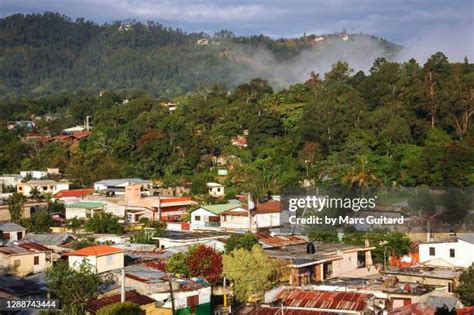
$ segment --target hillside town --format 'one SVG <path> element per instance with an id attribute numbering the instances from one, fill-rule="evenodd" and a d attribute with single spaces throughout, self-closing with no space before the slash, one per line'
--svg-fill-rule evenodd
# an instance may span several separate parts
<path id="1" fill-rule="evenodd" d="M 373 242 L 364 232 L 357 236 L 342 232 L 334 239 L 324 239 L 289 223 L 289 210 L 283 196 L 272 195 L 263 200 L 255 200 L 250 193 L 243 192 L 230 199 L 226 198 L 224 182 L 206 182 L 207 194 L 194 195 L 188 186 L 168 187 L 158 180 L 134 178 L 102 179 L 87 188 L 73 189 L 59 169 L 31 170 L 0 176 L 3 190 L 0 208 L 0 299 L 19 299 L 57 297 L 65 308 L 75 304 L 74 312 L 94 314 L 128 301 L 148 315 L 187 314 L 452 314 L 473 314 L 472 289 L 474 254 L 474 233 L 414 233 L 388 232 L 385 242 Z M 75 296 L 59 292 L 69 286 Z M 66 283 L 58 281 L 58 276 L 72 279 Z M 384 245 L 397 237 L 398 245 Z M 358 244 L 350 238 L 361 238 Z"/>

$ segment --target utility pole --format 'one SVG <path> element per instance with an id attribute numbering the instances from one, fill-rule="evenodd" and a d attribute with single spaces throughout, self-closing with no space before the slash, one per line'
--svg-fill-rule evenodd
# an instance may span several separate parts
<path id="1" fill-rule="evenodd" d="M 122 268 L 121 271 L 121 303 L 124 303 L 125 301 L 125 268 Z"/>
<path id="2" fill-rule="evenodd" d="M 158 221 L 162 222 L 161 221 L 161 197 L 158 193 Z"/>
<path id="3" fill-rule="evenodd" d="M 224 275 L 223 280 L 223 300 L 224 308 L 227 308 L 227 302 L 226 285 L 226 278 Z"/>
<path id="4" fill-rule="evenodd" d="M 172 314 L 174 315 L 175 311 L 175 308 L 174 295 L 172 286 L 171 275 L 170 273 L 167 273 L 168 277 L 169 287 L 170 291 L 170 295 L 172 306 Z"/>

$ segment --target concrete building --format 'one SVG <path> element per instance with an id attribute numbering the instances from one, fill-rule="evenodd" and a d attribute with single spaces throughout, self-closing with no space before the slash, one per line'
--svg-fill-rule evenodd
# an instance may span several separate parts
<path id="1" fill-rule="evenodd" d="M 229 235 L 228 233 L 223 233 L 210 231 L 202 232 L 191 232 L 171 231 L 167 231 L 166 233 L 158 237 L 152 238 L 159 241 L 159 245 L 161 249 L 182 246 L 198 244 L 202 244 L 212 248 L 220 252 L 224 252 L 225 241 Z"/>
<path id="2" fill-rule="evenodd" d="M 284 210 L 279 200 L 269 200 L 264 202 L 256 204 L 254 208 L 249 211 L 247 205 L 240 208 L 231 209 L 220 214 L 221 218 L 221 227 L 230 230 L 247 230 L 256 231 L 262 228 L 271 228 L 283 226 L 284 224 L 288 222 L 288 211 Z"/>
<path id="3" fill-rule="evenodd" d="M 170 309 L 172 308 L 169 284 L 167 278 L 167 274 L 164 270 L 164 266 L 160 262 L 154 261 L 143 263 L 125 267 L 126 287 L 132 288 L 141 294 L 149 296 L 161 304 L 163 308 Z M 207 285 L 204 280 L 195 278 L 191 279 L 183 279 L 172 277 L 171 282 L 173 290 L 175 309 L 177 314 L 211 314 L 211 286 Z"/>
<path id="4" fill-rule="evenodd" d="M 16 187 L 18 183 L 20 183 L 22 178 L 21 175 L 17 174 L 4 174 L 0 176 L 0 185 L 3 185 L 7 187 L 9 186 L 14 187 Z"/>
<path id="5" fill-rule="evenodd" d="M 52 195 L 60 191 L 69 189 L 69 183 L 64 181 L 58 182 L 51 180 L 31 180 L 24 183 L 17 183 L 17 192 L 22 194 L 28 197 L 32 195 L 31 194 L 33 189 L 37 189 L 39 193 L 43 194 L 48 193 Z"/>
<path id="6" fill-rule="evenodd" d="M 48 202 L 46 201 L 39 202 L 35 201 L 28 201 L 23 204 L 22 213 L 22 218 L 29 218 L 36 213 L 42 212 L 47 210 L 48 204 Z M 4 205 L 0 205 L 0 222 L 3 221 L 10 221 L 11 217 L 9 209 L 7 204 L 2 204 Z"/>
<path id="7" fill-rule="evenodd" d="M 108 195 L 112 195 L 116 196 L 125 195 L 125 188 L 130 185 L 139 184 L 142 194 L 146 194 L 151 187 L 152 183 L 150 180 L 144 180 L 140 178 L 125 178 L 121 179 L 112 179 L 102 180 L 94 183 L 94 190 L 98 192 L 104 192 L 108 194 Z"/>
<path id="8" fill-rule="evenodd" d="M 21 277 L 44 271 L 51 263 L 51 250 L 38 244 L 30 242 L 23 242 L 16 244 L 9 244 L 0 248 L 0 268 L 5 272 Z"/>
<path id="9" fill-rule="evenodd" d="M 82 264 L 85 259 L 95 272 L 100 273 L 119 269 L 124 267 L 124 252 L 120 249 L 114 247 L 103 245 L 96 245 L 87 247 L 77 250 L 69 252 L 64 255 L 68 257 L 68 262 L 70 267 L 75 268 Z"/>
<path id="10" fill-rule="evenodd" d="M 420 263 L 427 265 L 440 266 L 468 267 L 474 263 L 474 233 L 462 235 L 452 239 L 437 241 L 432 241 L 419 244 L 419 255 Z"/>
<path id="11" fill-rule="evenodd" d="M 336 277 L 363 277 L 379 274 L 372 262 L 371 251 L 376 247 L 360 246 L 355 246 L 343 244 L 315 243 L 308 243 L 295 245 L 276 247 L 265 249 L 265 252 L 271 257 L 287 262 L 291 271 L 290 280 L 290 284 L 294 286 L 299 286 L 317 282 Z"/>
<path id="12" fill-rule="evenodd" d="M 74 189 L 70 190 L 63 190 L 58 192 L 52 196 L 52 200 L 55 201 L 60 201 L 67 205 L 78 202 L 84 199 L 88 196 L 92 194 L 94 191 L 93 189 Z"/>
<path id="13" fill-rule="evenodd" d="M 65 210 L 65 216 L 67 220 L 74 218 L 74 217 L 88 219 L 95 216 L 97 214 L 104 211 L 105 203 L 97 201 L 83 201 L 76 203 L 66 205 Z"/>
<path id="14" fill-rule="evenodd" d="M 14 223 L 6 222 L 8 223 L 0 223 L 0 237 L 9 242 L 14 242 L 20 240 L 24 238 L 26 234 L 26 228 L 18 224 Z"/>
<path id="15" fill-rule="evenodd" d="M 210 182 L 206 184 L 208 189 L 208 193 L 210 196 L 218 198 L 219 197 L 223 197 L 225 194 L 224 190 L 224 186 L 218 183 Z"/>
<path id="16" fill-rule="evenodd" d="M 428 285 L 443 286 L 447 288 L 449 292 L 453 292 L 457 285 L 459 277 L 464 268 L 442 267 L 433 267 L 420 264 L 414 266 L 397 268 L 399 267 L 390 267 L 382 273 L 389 276 L 396 276 L 400 282 L 415 283 L 425 284 Z"/>
<path id="17" fill-rule="evenodd" d="M 234 209 L 241 211 L 243 210 L 240 203 L 228 203 L 226 204 L 206 205 L 192 211 L 191 214 L 191 229 L 196 230 L 202 229 L 207 230 L 221 230 L 221 213 Z"/>
<path id="18" fill-rule="evenodd" d="M 131 185 L 126 188 L 126 193 L 125 197 L 126 201 L 126 217 L 128 223 L 137 223 L 142 218 L 146 218 L 152 221 L 180 222 L 183 215 L 189 207 L 198 204 L 190 198 L 192 197 L 141 197 L 140 191 L 140 187 L 136 185 Z"/>

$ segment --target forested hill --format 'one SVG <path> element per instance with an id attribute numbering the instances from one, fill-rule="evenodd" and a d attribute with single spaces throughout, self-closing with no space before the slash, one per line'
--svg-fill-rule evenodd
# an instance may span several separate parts
<path id="1" fill-rule="evenodd" d="M 384 56 L 388 59 L 397 54 L 401 47 L 379 38 L 364 34 L 349 34 L 343 33 L 304 36 L 300 38 L 275 40 L 262 35 L 238 37 L 228 30 L 211 35 L 203 33 L 185 33 L 181 30 L 169 28 L 154 22 L 143 23 L 127 22 L 100 25 L 81 19 L 74 20 L 57 13 L 46 13 L 29 15 L 17 14 L 0 19 L 0 96 L 42 95 L 67 90 L 141 89 L 157 96 L 178 95 L 202 86 L 218 82 L 232 87 L 256 77 L 264 77 L 276 88 L 308 79 L 310 69 L 325 72 L 330 69 L 330 65 L 341 59 L 348 61 L 351 67 L 356 69 L 369 69 L 376 57 Z"/>

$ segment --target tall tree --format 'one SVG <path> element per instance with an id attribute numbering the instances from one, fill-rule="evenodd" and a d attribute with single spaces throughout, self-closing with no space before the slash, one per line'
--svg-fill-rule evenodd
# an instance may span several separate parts
<path id="1" fill-rule="evenodd" d="M 243 248 L 237 249 L 228 254 L 223 256 L 223 271 L 225 276 L 233 282 L 233 291 L 236 297 L 240 301 L 247 301 L 249 297 L 255 294 L 262 295 L 265 291 L 274 287 L 286 274 L 287 267 L 275 260 L 267 256 L 261 247 L 255 245 L 250 252 Z"/>
<path id="2" fill-rule="evenodd" d="M 22 217 L 23 211 L 23 206 L 26 201 L 26 197 L 23 194 L 14 192 L 8 199 L 8 207 L 10 215 L 10 221 L 17 223 L 19 223 Z"/>
<path id="3" fill-rule="evenodd" d="M 70 268 L 67 262 L 60 260 L 54 265 L 45 271 L 45 276 L 48 287 L 55 297 L 59 298 L 62 306 L 61 314 L 79 315 L 84 313 L 86 301 L 96 296 L 100 283 L 100 276 L 91 270 L 91 265 L 85 260 L 75 269 Z"/>

